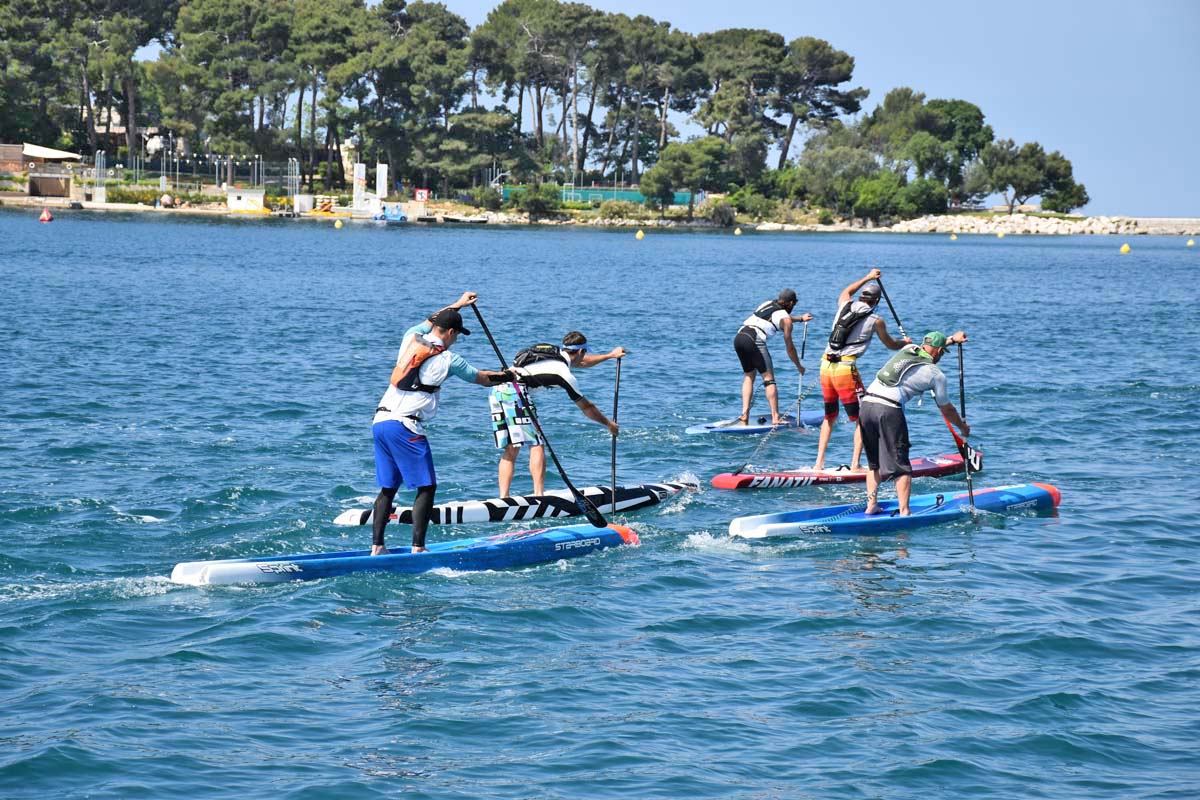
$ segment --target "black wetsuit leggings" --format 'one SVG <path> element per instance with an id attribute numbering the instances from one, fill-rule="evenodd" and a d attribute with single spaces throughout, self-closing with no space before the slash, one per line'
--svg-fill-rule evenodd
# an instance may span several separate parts
<path id="1" fill-rule="evenodd" d="M 425 547 L 426 533 L 436 491 L 436 484 L 419 488 L 413 504 L 412 547 Z M 384 546 L 384 531 L 393 509 L 393 503 L 398 487 L 381 489 L 375 501 L 372 518 L 373 534 L 372 542 L 374 546 Z"/>

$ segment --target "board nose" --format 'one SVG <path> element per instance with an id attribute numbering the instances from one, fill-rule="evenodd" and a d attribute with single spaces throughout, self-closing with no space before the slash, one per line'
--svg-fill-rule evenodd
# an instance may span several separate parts
<path id="1" fill-rule="evenodd" d="M 617 532 L 621 537 L 625 544 L 630 545 L 635 545 L 640 544 L 640 540 L 636 532 L 629 527 L 611 523 L 607 526 Z"/>
<path id="2" fill-rule="evenodd" d="M 1035 485 L 1045 490 L 1051 495 L 1053 502 L 1055 508 L 1059 507 L 1061 500 L 1061 491 L 1055 486 L 1050 484 L 1040 483 L 1035 483 Z"/>

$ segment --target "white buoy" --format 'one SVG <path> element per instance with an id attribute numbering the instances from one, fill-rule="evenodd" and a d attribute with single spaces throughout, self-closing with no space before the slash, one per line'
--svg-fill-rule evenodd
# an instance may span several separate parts
<path id="1" fill-rule="evenodd" d="M 335 229 L 340 229 L 344 226 L 342 220 L 336 220 L 334 224 Z"/>
<path id="2" fill-rule="evenodd" d="M 740 227 L 736 227 L 733 234 L 738 236 L 742 235 L 742 230 Z"/>
<path id="3" fill-rule="evenodd" d="M 951 241 L 955 241 L 958 239 L 957 234 L 953 233 L 949 237 Z"/>
<path id="4" fill-rule="evenodd" d="M 1193 239 L 1189 239 L 1186 244 L 1187 247 L 1194 247 L 1195 243 Z"/>
<path id="5" fill-rule="evenodd" d="M 635 238 L 640 241 L 640 240 L 644 239 L 645 234 L 644 234 L 643 230 L 639 229 L 635 234 Z"/>

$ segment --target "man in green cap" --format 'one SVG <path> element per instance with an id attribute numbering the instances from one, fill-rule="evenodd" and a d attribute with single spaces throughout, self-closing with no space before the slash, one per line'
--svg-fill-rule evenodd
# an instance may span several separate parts
<path id="1" fill-rule="evenodd" d="M 925 335 L 921 344 L 904 345 L 879 371 L 875 379 L 865 391 L 859 421 L 863 446 L 868 461 L 866 514 L 879 513 L 878 490 L 879 482 L 895 478 L 900 515 L 909 516 L 912 470 L 909 458 L 910 445 L 904 407 L 908 400 L 930 390 L 940 410 L 949 422 L 959 428 L 964 438 L 969 437 L 970 429 L 948 397 L 946 377 L 937 364 L 949 344 L 967 342 L 967 335 L 961 330 L 948 337 L 936 330 Z"/>

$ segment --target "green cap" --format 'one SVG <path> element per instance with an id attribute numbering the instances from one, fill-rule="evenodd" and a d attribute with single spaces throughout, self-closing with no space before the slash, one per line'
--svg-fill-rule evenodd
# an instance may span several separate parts
<path id="1" fill-rule="evenodd" d="M 945 349 L 947 342 L 947 337 L 939 331 L 933 331 L 928 333 L 924 336 L 923 343 L 941 349 Z"/>

